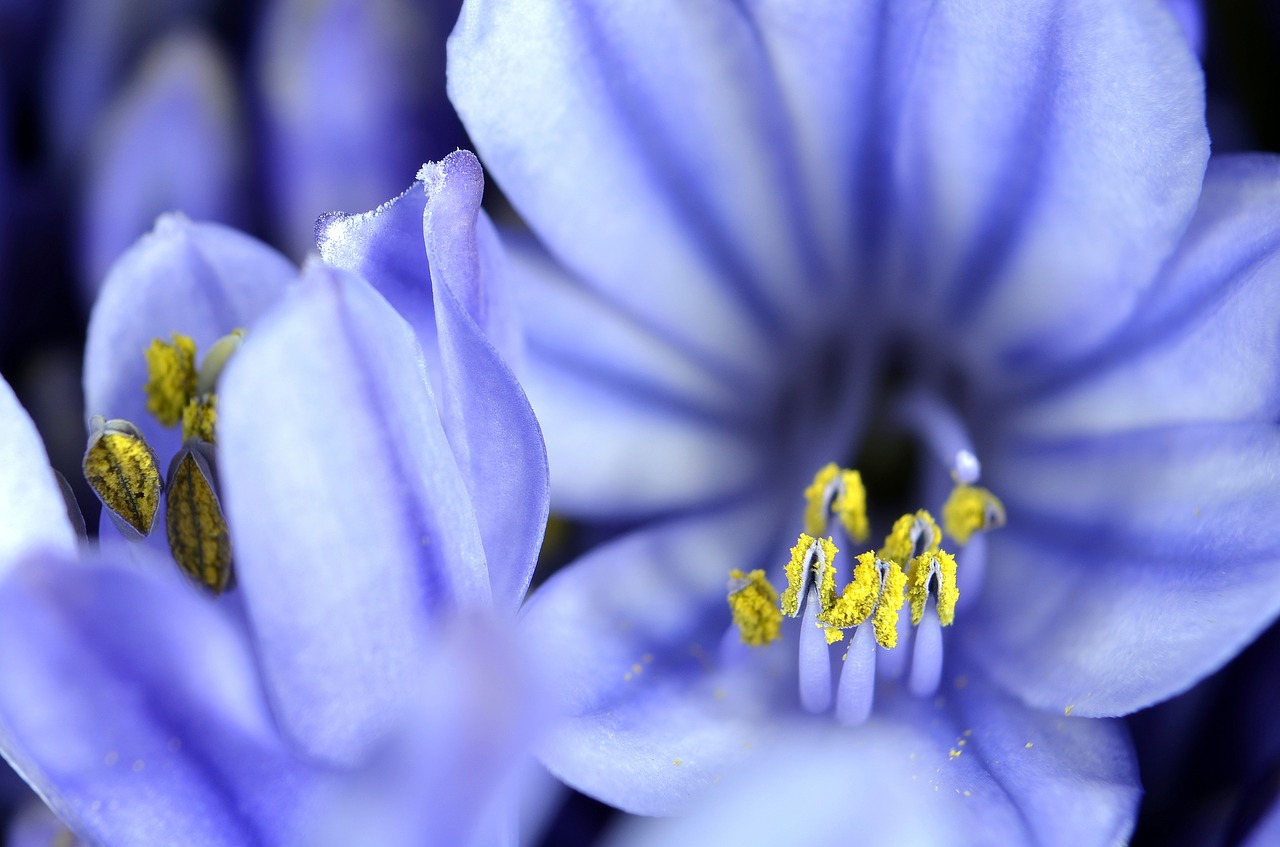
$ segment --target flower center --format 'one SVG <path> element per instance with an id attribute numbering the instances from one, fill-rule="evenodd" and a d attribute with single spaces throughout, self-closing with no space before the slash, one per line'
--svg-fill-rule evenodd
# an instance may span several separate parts
<path id="1" fill-rule="evenodd" d="M 910 659 L 909 689 L 918 696 L 932 696 L 939 684 L 943 662 L 942 628 L 952 625 L 961 593 L 957 557 L 943 548 L 944 543 L 959 551 L 962 565 L 980 573 L 984 551 L 981 534 L 1004 525 L 1005 511 L 998 497 L 976 484 L 982 470 L 963 429 L 947 408 L 922 395 L 906 395 L 895 408 L 899 423 L 915 432 L 949 471 L 954 486 L 942 508 L 942 528 L 924 508 L 897 518 L 879 549 L 866 549 L 857 555 L 850 580 L 839 590 L 839 548 L 864 544 L 870 535 L 866 490 L 859 472 L 830 463 L 819 470 L 805 491 L 804 527 L 784 569 L 788 587 L 779 595 L 763 571 L 731 571 L 728 593 L 731 616 L 743 643 L 763 649 L 781 637 L 783 617 L 801 618 L 799 648 L 800 701 L 806 710 L 820 714 L 832 705 L 831 645 L 851 636 L 842 664 L 836 700 L 836 717 L 851 726 L 865 721 L 872 711 L 878 651 L 885 652 L 879 676 L 901 678 Z M 965 580 L 966 590 L 977 593 L 978 582 Z M 910 607 L 910 625 L 901 613 L 905 605 Z"/>

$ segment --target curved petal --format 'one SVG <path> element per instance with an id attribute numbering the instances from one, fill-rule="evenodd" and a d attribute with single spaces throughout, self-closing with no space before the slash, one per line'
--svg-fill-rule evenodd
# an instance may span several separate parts
<path id="1" fill-rule="evenodd" d="M 428 642 L 428 625 L 437 614 L 454 608 L 490 604 L 484 557 L 466 488 L 440 424 L 411 329 L 365 281 L 315 262 L 306 269 L 301 286 L 250 334 L 223 376 L 219 424 L 220 466 L 238 574 L 274 706 L 287 729 L 312 756 L 349 763 L 360 760 L 392 725 L 419 683 L 414 670 Z"/>
<path id="2" fill-rule="evenodd" d="M 1274 317 L 1280 313 L 1280 157 L 1268 155 L 1216 156 L 1209 166 L 1197 213 L 1181 245 L 1122 332 L 1087 365 L 1059 383 L 1051 382 L 1015 399 L 1021 404 L 1002 420 L 1002 427 L 1036 436 L 1078 436 L 1196 422 L 1280 419 L 1280 326 Z"/>
<path id="3" fill-rule="evenodd" d="M 715 776 L 768 736 L 764 727 L 748 715 L 732 713 L 710 693 L 718 686 L 732 684 L 714 672 L 714 659 L 730 618 L 724 594 L 729 569 L 759 567 L 773 530 L 775 510 L 758 504 L 706 516 L 691 518 L 635 533 L 598 549 L 557 574 L 531 598 L 521 625 L 548 667 L 547 690 L 559 698 L 558 713 L 567 717 L 550 731 L 538 754 L 546 766 L 563 781 L 612 805 L 639 814 L 670 814 L 682 808 L 694 793 L 711 784 Z M 690 687 L 705 696 L 688 697 Z"/>
<path id="4" fill-rule="evenodd" d="M 1280 614 L 1280 529 L 1273 517 L 1280 508 L 1280 429 L 1271 423 L 1191 425 L 1082 439 L 1015 443 L 985 462 L 988 482 L 1005 500 L 1009 525 L 990 537 L 986 582 L 978 606 L 965 616 L 964 643 L 992 676 L 1036 706 L 1086 715 L 1123 715 L 1180 692 L 1222 665 Z"/>
<path id="5" fill-rule="evenodd" d="M 0 470 L 0 516 L 0 576 L 24 553 L 41 548 L 69 555 L 75 554 L 76 536 L 68 517 L 66 504 L 39 434 L 7 382 L 0 378 Z"/>
<path id="6" fill-rule="evenodd" d="M 763 407 L 756 392 L 712 369 L 571 277 L 526 238 L 504 233 L 526 333 L 526 366 L 521 375 L 547 439 L 556 510 L 572 514 L 613 516 L 667 510 L 724 496 L 763 474 L 768 459 L 754 434 L 768 432 L 768 422 L 758 419 Z"/>
<path id="7" fill-rule="evenodd" d="M 106 567 L 86 568 L 67 560 L 35 557 L 0 584 L 0 740 L 4 753 L 56 813 L 87 841 L 122 845 L 288 843 L 308 818 L 307 784 L 276 736 L 257 681 L 253 656 L 232 619 L 173 575 L 168 579 Z"/>
<path id="8" fill-rule="evenodd" d="M 754 28 L 734 4 L 659 2 L 593 3 L 474 1 L 466 4 L 449 43 L 449 92 L 489 170 L 557 259 L 628 311 L 643 317 L 668 336 L 730 367 L 767 368 L 773 363 L 761 354 L 780 327 L 810 311 L 807 296 L 825 279 L 805 222 L 811 212 L 799 195 L 780 108 Z M 660 43 L 662 61 L 650 55 Z"/>
<path id="9" fill-rule="evenodd" d="M 81 228 L 83 288 L 91 302 L 113 261 L 150 228 L 161 213 L 177 209 L 194 218 L 229 224 L 241 224 L 244 167 L 238 103 L 232 70 L 214 42 L 198 34 L 180 33 L 161 41 L 148 54 L 137 75 L 105 115 L 91 152 Z"/>
<path id="10" fill-rule="evenodd" d="M 462 131 L 444 95 L 443 44 L 458 3 L 421 4 L 407 0 L 273 0 L 260 22 L 253 75 L 263 114 L 266 189 L 273 208 L 276 238 L 299 258 L 311 249 L 312 224 L 320 214 L 341 209 L 368 209 L 394 193 L 425 157 L 446 154 L 462 137 Z"/>
<path id="11" fill-rule="evenodd" d="M 163 463 L 178 451 L 181 439 L 179 431 L 162 428 L 147 411 L 143 388 L 148 376 L 143 352 L 154 337 L 168 340 L 174 331 L 193 337 L 199 356 L 216 340 L 236 328 L 248 328 L 297 277 L 297 270 L 277 251 L 246 235 L 220 225 L 193 222 L 180 215 L 164 215 L 157 221 L 155 229 L 122 255 L 108 275 L 90 319 L 86 343 L 84 374 L 86 413 L 130 420 L 141 430 Z"/>
<path id="12" fill-rule="evenodd" d="M 500 318 L 485 307 L 494 300 L 484 290 L 506 284 L 485 262 L 496 254 L 496 236 L 479 210 L 484 183 L 479 163 L 470 152 L 456 151 L 436 166 L 424 166 L 427 202 L 423 224 L 431 273 L 442 380 L 435 383 L 448 440 L 467 484 L 483 543 L 495 603 L 517 609 L 532 577 L 548 516 L 548 460 L 539 424 L 518 381 L 486 336 L 486 329 L 501 332 Z M 489 238 L 489 250 L 480 246 Z"/>
<path id="13" fill-rule="evenodd" d="M 612 844 L 645 845 L 844 843 L 856 832 L 859 843 L 926 844 L 942 847 L 987 844 L 1033 847 L 1071 847 L 1082 844 L 1119 845 L 1132 832 L 1140 790 L 1135 758 L 1120 722 L 1062 718 L 1026 708 L 978 677 L 963 677 L 964 686 L 947 692 L 944 698 L 920 700 L 897 690 L 878 701 L 876 717 L 852 731 L 823 720 L 776 727 L 767 748 L 741 768 L 723 771 L 723 780 L 690 815 L 670 821 L 636 821 Z"/>
<path id="14" fill-rule="evenodd" d="M 982 379 L 996 383 L 1041 371 L 1087 354 L 1125 322 L 1192 217 L 1208 154 L 1201 71 L 1176 22 L 1158 0 L 1121 4 L 1098 0 L 1064 4 L 1052 2 L 946 0 L 934 4 L 914 56 L 892 163 L 904 237 L 906 280 L 901 290 L 913 315 L 922 309 L 919 281 L 938 299 L 939 317 Z"/>

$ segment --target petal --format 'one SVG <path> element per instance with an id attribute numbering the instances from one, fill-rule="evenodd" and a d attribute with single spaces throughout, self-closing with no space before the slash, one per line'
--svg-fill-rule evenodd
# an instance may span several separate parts
<path id="1" fill-rule="evenodd" d="M 531 242 L 509 235 L 506 239 L 527 334 L 526 366 L 521 377 L 547 438 L 556 510 L 576 515 L 607 516 L 662 511 L 708 501 L 739 490 L 763 474 L 766 456 L 759 448 L 757 433 L 769 432 L 769 422 L 757 419 L 762 406 L 756 393 L 723 372 L 714 370 L 567 274 Z"/>
<path id="2" fill-rule="evenodd" d="M 0 515 L 4 516 L 0 526 L 0 576 L 24 553 L 38 548 L 70 555 L 76 550 L 76 537 L 67 513 L 67 506 L 38 432 L 7 383 L 0 377 L 0 470 Z"/>
<path id="3" fill-rule="evenodd" d="M 231 224 L 242 223 L 241 196 L 243 167 L 236 86 L 228 62 L 213 42 L 197 34 L 181 33 L 165 39 L 151 49 L 136 76 L 104 116 L 91 153 L 81 229 L 82 283 L 91 301 L 114 260 L 151 228 L 158 214 L 178 208 L 191 217 Z"/>
<path id="4" fill-rule="evenodd" d="M 742 362 L 771 364 L 759 355 L 782 325 L 808 312 L 809 300 L 797 296 L 797 286 L 822 281 L 814 268 L 820 257 L 808 241 L 807 208 L 797 195 L 790 157 L 773 144 L 783 132 L 779 105 L 769 84 L 767 62 L 751 26 L 733 4 L 660 2 L 599 4 L 495 1 L 467 3 L 449 43 L 449 91 L 484 161 L 512 202 L 559 260 L 627 311 L 641 316 L 674 340 L 730 367 Z M 660 43 L 661 62 L 651 55 Z"/>
<path id="5" fill-rule="evenodd" d="M 497 238 L 479 210 L 484 182 L 479 163 L 470 152 L 457 151 L 438 165 L 423 167 L 428 201 L 423 224 L 431 273 L 442 379 L 434 382 L 449 443 L 465 478 L 484 546 L 495 603 L 515 610 L 523 599 L 537 559 L 548 514 L 548 459 L 539 425 L 519 383 L 486 335 L 486 326 L 492 328 L 485 289 L 505 284 L 484 261 L 496 251 L 496 240 L 484 251 L 481 241 Z"/>
<path id="6" fill-rule="evenodd" d="M 445 154 L 463 137 L 460 126 L 444 95 L 443 46 L 457 3 L 422 4 L 406 0 L 276 0 L 267 9 L 257 36 L 254 79 L 262 105 L 265 139 L 264 173 L 278 240 L 299 258 L 312 248 L 312 223 L 323 213 L 339 209 L 368 209 L 395 193 L 425 157 Z"/>
<path id="7" fill-rule="evenodd" d="M 0 586 L 0 706 L 0 739 L 5 755 L 65 822 L 87 841 L 122 845 L 288 843 L 307 819 L 306 786 L 271 727 L 248 646 L 232 619 L 173 575 L 169 579 L 50 558 L 34 558 L 23 565 Z"/>
<path id="8" fill-rule="evenodd" d="M 991 535 L 987 579 L 978 607 L 965 615 L 964 644 L 992 676 L 1036 706 L 1086 715 L 1122 715 L 1179 693 L 1226 662 L 1280 614 L 1280 531 L 1273 517 L 1280 508 L 1280 433 L 1272 423 L 1190 425 L 1089 438 L 1017 442 L 985 462 L 990 486 L 1002 494 L 1009 518 L 1008 527 Z"/>
<path id="9" fill-rule="evenodd" d="M 1273 317 L 1280 312 L 1280 157 L 1260 155 L 1217 156 L 1210 164 L 1197 213 L 1183 242 L 1119 337 L 1083 367 L 1059 382 L 1050 382 L 1023 396 L 1003 426 L 1038 436 L 1106 434 L 1117 431 L 1204 421 L 1271 421 L 1280 417 L 1280 324 Z"/>
<path id="10" fill-rule="evenodd" d="M 635 533 L 598 549 L 557 574 L 530 599 L 522 626 L 548 666 L 547 689 L 559 698 L 557 713 L 567 718 L 551 730 L 539 751 L 543 763 L 564 782 L 612 805 L 637 814 L 672 814 L 765 736 L 765 729 L 748 715 L 732 714 L 710 692 L 722 681 L 709 671 L 730 618 L 724 594 L 730 567 L 755 568 L 772 531 L 774 510 L 758 504 L 706 516 L 686 519 Z M 691 686 L 705 696 L 688 697 Z"/>
<path id="11" fill-rule="evenodd" d="M 865 726 L 849 731 L 825 720 L 777 725 L 766 749 L 741 768 L 723 771 L 723 779 L 688 816 L 667 821 L 635 821 L 614 844 L 630 845 L 845 843 L 855 832 L 858 843 L 927 844 L 942 847 L 981 844 L 1072 847 L 1081 844 L 1121 844 L 1132 829 L 1141 792 L 1134 757 L 1122 725 L 1117 722 L 1062 718 L 1026 708 L 978 677 L 964 677 L 964 688 L 948 692 L 945 698 L 921 700 L 896 690 L 877 703 L 878 714 Z"/>
<path id="12" fill-rule="evenodd" d="M 435 410 L 411 329 L 369 285 L 352 275 L 315 263 L 307 268 L 301 287 L 251 333 L 224 375 L 219 419 L 222 480 L 238 574 L 275 708 L 288 730 L 311 755 L 348 763 L 361 759 L 386 732 L 418 685 L 414 669 L 428 642 L 427 626 L 442 610 L 490 603 L 481 546 L 467 492 Z"/>
<path id="13" fill-rule="evenodd" d="M 907 283 L 900 292 L 915 314 L 929 297 L 938 297 L 939 314 L 983 379 L 997 383 L 1084 355 L 1123 325 L 1192 217 L 1208 154 L 1202 73 L 1177 24 L 1159 1 L 1119 4 L 1097 0 L 1076 3 L 956 0 L 934 4 L 915 54 L 892 165 L 896 177 L 894 195 L 901 200 Z M 913 281 L 933 288 L 925 297 Z"/>
<path id="14" fill-rule="evenodd" d="M 166 215 L 112 267 L 91 315 L 86 343 L 84 374 L 86 413 L 129 420 L 139 427 L 163 463 L 179 450 L 181 433 L 161 427 L 148 412 L 142 387 L 148 379 L 144 351 L 154 337 L 168 340 L 174 331 L 193 337 L 199 356 L 217 339 L 237 328 L 249 328 L 296 278 L 297 270 L 276 251 L 244 234 L 216 224 L 195 223 L 179 215 Z"/>

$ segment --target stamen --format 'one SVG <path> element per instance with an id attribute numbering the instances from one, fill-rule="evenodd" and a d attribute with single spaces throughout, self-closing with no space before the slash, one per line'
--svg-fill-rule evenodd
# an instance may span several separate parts
<path id="1" fill-rule="evenodd" d="M 915 513 L 904 515 L 897 520 L 877 555 L 881 559 L 898 562 L 909 562 L 916 557 L 928 553 L 937 552 L 940 546 L 942 535 L 939 527 L 927 510 L 920 510 Z"/>
<path id="2" fill-rule="evenodd" d="M 941 679 L 943 659 L 943 645 L 939 617 L 931 595 L 926 602 L 916 631 L 911 669 L 908 685 L 912 693 L 920 697 L 930 696 L 936 691 Z"/>
<path id="3" fill-rule="evenodd" d="M 954 619 L 955 606 L 959 593 L 956 583 L 956 563 L 952 554 L 939 550 L 934 553 L 924 553 L 912 559 L 907 577 L 909 585 L 907 595 L 912 611 L 912 623 L 920 626 L 926 605 L 933 599 L 934 592 L 930 590 L 931 586 L 936 590 L 938 618 L 943 626 L 950 626 Z"/>
<path id="4" fill-rule="evenodd" d="M 870 620 L 878 643 L 888 650 L 897 645 L 898 636 L 897 632 L 898 612 L 904 601 L 904 588 L 906 577 L 896 562 L 877 559 L 873 551 L 858 555 L 853 578 L 845 587 L 841 595 L 819 619 L 835 630 L 852 628 Z M 828 637 L 828 641 L 836 641 L 840 638 Z"/>
<path id="5" fill-rule="evenodd" d="M 949 469 L 954 481 L 961 484 L 972 484 L 980 478 L 981 468 L 964 424 L 949 404 L 944 402 L 935 393 L 923 390 L 914 390 L 900 397 L 894 405 L 893 416 L 898 423 L 918 435 L 934 454 L 938 461 Z"/>
<path id="6" fill-rule="evenodd" d="M 241 345 L 246 331 L 242 328 L 237 328 L 227 335 L 217 340 L 206 353 L 200 367 L 195 388 L 197 395 L 212 394 L 216 389 L 217 381 L 226 364 Z"/>
<path id="7" fill-rule="evenodd" d="M 740 631 L 742 643 L 757 646 L 769 645 L 779 637 L 781 625 L 781 613 L 778 606 L 778 594 L 767 579 L 763 570 L 757 569 L 747 573 L 734 568 L 730 573 L 728 600 L 734 621 Z"/>
<path id="8" fill-rule="evenodd" d="M 829 463 L 817 472 L 811 484 L 806 490 L 805 533 L 816 537 L 826 533 L 828 528 L 828 515 L 834 513 L 844 529 L 854 541 L 864 542 L 870 533 L 866 511 L 866 492 L 860 475 L 856 470 L 841 469 L 834 463 Z"/>
<path id="9" fill-rule="evenodd" d="M 111 519 L 126 537 L 136 541 L 150 534 L 159 505 L 162 485 L 156 456 L 138 429 L 130 422 L 118 419 L 108 420 L 95 415 L 90 422 L 91 432 L 82 464 L 85 478 L 101 501 Z"/>
<path id="10" fill-rule="evenodd" d="M 967 544 L 974 533 L 990 531 L 1004 526 L 1006 519 L 1004 507 L 1000 500 L 986 488 L 961 484 L 954 487 L 942 510 L 944 527 L 947 534 L 962 546 Z"/>
<path id="11" fill-rule="evenodd" d="M 216 394 L 201 394 L 191 399 L 183 410 L 182 419 L 184 441 L 193 439 L 206 442 L 211 444 L 215 442 L 215 428 L 217 416 L 216 405 Z"/>
<path id="12" fill-rule="evenodd" d="M 184 409 L 196 390 L 195 343 L 190 337 L 174 332 L 172 345 L 155 338 L 144 352 L 148 368 L 148 379 L 143 389 L 147 397 L 147 408 L 163 426 L 173 426 L 181 420 Z"/>
<path id="13" fill-rule="evenodd" d="M 852 638 L 842 666 L 836 704 L 837 719 L 846 726 L 858 726 L 869 718 L 873 707 L 876 669 L 877 638 L 873 637 L 871 628 L 859 626 Z"/>
<path id="14" fill-rule="evenodd" d="M 838 551 L 831 538 L 819 539 L 802 532 L 791 552 L 791 558 L 786 567 L 788 586 L 781 596 L 781 612 L 790 617 L 796 617 L 800 611 L 801 601 L 813 587 L 816 576 L 816 589 L 821 607 L 824 611 L 835 599 L 835 574 L 834 559 Z"/>
<path id="15" fill-rule="evenodd" d="M 211 448 L 200 442 L 190 442 L 176 456 L 171 466 L 166 498 L 167 539 L 174 559 L 190 579 L 217 595 L 229 588 L 232 571 L 231 551 L 227 524 L 215 491 Z"/>
<path id="16" fill-rule="evenodd" d="M 804 608 L 799 647 L 799 692 L 802 706 L 811 713 L 822 713 L 831 706 L 832 686 L 829 649 L 824 627 L 817 621 L 821 610 L 817 587 L 810 586 L 803 604 Z"/>

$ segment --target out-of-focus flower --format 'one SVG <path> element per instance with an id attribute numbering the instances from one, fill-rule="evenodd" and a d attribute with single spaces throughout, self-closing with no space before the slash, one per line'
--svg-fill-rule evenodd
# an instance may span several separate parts
<path id="1" fill-rule="evenodd" d="M 895 737 L 943 775 L 954 766 L 977 811 L 1017 808 L 1009 838 L 1112 844 L 1130 828 L 1137 784 L 1123 729 L 1106 721 L 1182 691 L 1235 653 L 1280 612 L 1279 530 L 1270 517 L 1280 505 L 1275 246 L 1280 164 L 1264 156 L 1208 160 L 1200 69 L 1176 23 L 1160 2 L 1008 2 L 612 4 L 470 0 L 450 43 L 450 93 L 487 166 L 548 251 L 544 256 L 515 242 L 527 332 L 526 382 L 547 434 L 558 507 L 572 514 L 643 522 L 639 530 L 573 564 L 539 591 L 525 620 L 560 658 L 553 683 L 573 717 L 545 746 L 543 760 L 567 782 L 632 812 L 679 810 L 787 721 L 832 708 L 842 723 L 871 719 L 860 731 Z M 931 555 L 938 575 L 917 571 L 916 629 L 886 623 L 877 649 L 865 625 L 832 650 L 833 605 L 867 541 L 835 519 L 845 489 L 813 473 L 830 461 L 862 469 L 877 541 L 903 511 L 932 508 L 979 481 L 1003 501 L 1008 526 L 989 536 L 947 521 L 942 546 L 957 555 L 959 603 L 947 628 L 957 588 L 925 522 L 883 560 Z M 753 567 L 780 586 L 788 548 L 799 530 L 844 538 L 833 586 L 829 548 L 801 540 L 793 581 L 804 626 L 781 620 L 779 641 L 761 649 L 738 644 L 725 594 L 769 598 Z M 1087 808 L 1062 804 L 1075 778 L 1107 790 Z M 1005 734 L 1040 721 L 1048 731 L 1019 748 Z M 1064 781 L 1039 797 L 1020 797 L 1021 786 Z M 807 529 L 805 495 L 813 491 L 819 532 Z M 744 634 L 774 635 L 744 611 Z"/>
<path id="2" fill-rule="evenodd" d="M 419 335 L 369 284 L 354 274 L 312 262 L 298 280 L 285 258 L 231 229 L 166 218 L 113 268 L 92 318 L 86 357 L 86 405 L 96 413 L 133 420 L 161 460 L 198 446 L 209 462 L 200 466 L 232 545 L 235 589 L 214 599 L 182 577 L 168 556 L 104 539 L 104 561 L 77 562 L 5 523 L 17 553 L 2 562 L 14 571 L 0 586 L 0 725 L 6 756 L 78 836 L 103 843 L 464 843 L 486 825 L 537 719 L 536 690 L 504 625 L 526 589 L 547 515 L 546 462 L 536 422 L 515 379 L 451 286 L 449 273 L 433 268 L 437 317 L 431 335 Z M 214 444 L 185 443 L 146 412 L 146 343 L 179 332 L 203 355 L 212 340 L 242 326 L 248 333 L 216 382 Z M 475 253 L 474 240 L 454 249 L 449 239 L 476 227 L 479 205 L 452 201 L 456 190 L 445 185 L 432 212 L 442 267 Z M 163 540 L 212 544 L 208 510 L 178 511 L 181 520 L 152 530 Z M 34 458 L 15 467 L 29 490 L 47 495 L 53 475 Z M 424 358 L 448 363 L 441 384 L 429 384 Z M 3 424 L 21 432 L 26 418 L 11 401 Z M 43 521 L 66 538 L 46 495 Z M 450 378 L 454 367 L 472 376 L 469 385 Z M 166 492 L 172 509 L 180 466 Z"/>

